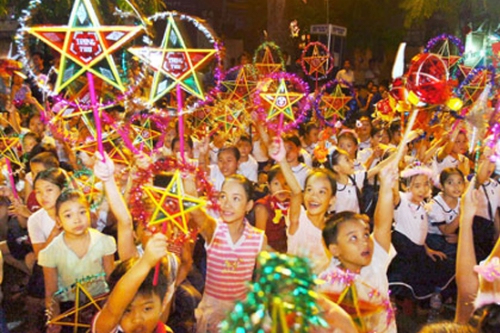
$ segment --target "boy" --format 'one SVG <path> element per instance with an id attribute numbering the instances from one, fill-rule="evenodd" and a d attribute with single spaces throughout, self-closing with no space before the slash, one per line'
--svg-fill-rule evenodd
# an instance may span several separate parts
<path id="1" fill-rule="evenodd" d="M 158 274 L 157 284 L 153 285 L 155 267 L 158 262 L 168 254 L 166 236 L 158 232 L 149 241 L 146 247 L 144 255 L 138 259 L 133 258 L 122 263 L 116 267 L 110 277 L 109 285 L 112 290 L 106 303 L 102 309 L 95 317 L 92 327 L 92 333 L 130 333 L 137 332 L 150 333 L 173 332 L 159 320 L 173 292 L 174 281 L 168 281 L 164 274 Z"/>
<path id="2" fill-rule="evenodd" d="M 251 154 L 252 150 L 252 141 L 249 136 L 242 135 L 237 143 L 237 147 L 240 153 L 240 157 L 239 164 L 238 173 L 244 176 L 248 179 L 253 182 L 257 182 L 258 180 L 257 174 L 258 168 L 258 163 L 255 159 Z"/>

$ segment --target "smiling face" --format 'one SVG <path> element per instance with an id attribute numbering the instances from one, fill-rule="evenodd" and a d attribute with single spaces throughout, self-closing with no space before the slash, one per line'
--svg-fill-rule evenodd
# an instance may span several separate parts
<path id="1" fill-rule="evenodd" d="M 160 297 L 155 294 L 150 295 L 138 293 L 134 298 L 125 311 L 120 321 L 120 325 L 124 333 L 155 333 L 162 310 L 162 303 Z"/>
<path id="2" fill-rule="evenodd" d="M 343 137 L 339 140 L 338 145 L 338 147 L 343 150 L 344 150 L 349 153 L 349 156 L 354 159 L 356 158 L 356 154 L 358 146 L 354 141 L 349 138 L 345 137 Z"/>
<path id="3" fill-rule="evenodd" d="M 62 203 L 59 208 L 58 216 L 58 220 L 65 232 L 69 234 L 77 236 L 86 233 L 90 225 L 90 218 L 89 211 L 87 203 L 77 199 L 73 199 Z"/>
<path id="4" fill-rule="evenodd" d="M 247 198 L 247 194 L 242 184 L 236 180 L 229 178 L 224 181 L 218 200 L 221 212 L 221 217 L 224 222 L 229 224 L 234 223 L 239 223 L 243 222 L 247 212 L 250 211 L 253 206 L 253 201 Z"/>
<path id="5" fill-rule="evenodd" d="M 61 192 L 61 189 L 56 185 L 48 181 L 42 179 L 38 179 L 35 184 L 34 188 L 37 200 L 40 204 L 43 209 L 48 210 L 55 208 L 55 204 L 57 199 Z"/>
<path id="6" fill-rule="evenodd" d="M 354 272 L 359 272 L 361 268 L 370 264 L 372 259 L 374 243 L 370 233 L 369 226 L 364 221 L 353 219 L 341 223 L 338 227 L 337 238 L 336 243 L 329 244 L 329 249 L 333 256 L 339 260 L 344 268 Z"/>
<path id="7" fill-rule="evenodd" d="M 452 153 L 456 155 L 461 154 L 466 154 L 468 147 L 467 149 L 468 144 L 466 135 L 463 133 L 459 133 L 456 138 L 452 149 Z"/>
<path id="8" fill-rule="evenodd" d="M 290 189 L 282 173 L 280 171 L 269 183 L 269 189 L 271 194 L 281 202 L 287 200 L 290 196 Z"/>
<path id="9" fill-rule="evenodd" d="M 332 186 L 327 176 L 318 172 L 309 176 L 304 190 L 304 204 L 307 211 L 307 215 L 310 217 L 317 216 L 324 216 L 327 211 L 331 207 L 335 204 L 335 195 L 333 195 Z"/>
<path id="10" fill-rule="evenodd" d="M 353 174 L 355 170 L 354 169 L 354 162 L 352 158 L 344 154 L 341 154 L 338 158 L 337 164 L 333 166 L 334 171 L 338 174 L 342 175 L 346 175 L 349 176 Z"/>

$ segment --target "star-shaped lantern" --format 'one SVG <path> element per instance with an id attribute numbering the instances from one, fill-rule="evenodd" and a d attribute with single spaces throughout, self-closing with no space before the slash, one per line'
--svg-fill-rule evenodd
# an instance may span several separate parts
<path id="1" fill-rule="evenodd" d="M 111 132 L 106 135 L 102 142 L 103 143 L 103 147 L 110 159 L 117 163 L 129 165 L 131 161 L 130 157 L 125 153 L 125 147 L 122 139 L 120 135 L 114 132 Z M 98 150 L 98 145 L 96 141 L 95 141 L 73 148 L 78 151 L 82 151 L 92 155 Z"/>
<path id="2" fill-rule="evenodd" d="M 263 76 L 273 73 L 279 72 L 284 70 L 283 62 L 275 62 L 272 51 L 271 46 L 265 44 L 264 48 L 264 52 L 261 59 L 254 62 L 254 66 L 256 67 L 259 73 Z M 269 45 L 274 45 L 273 43 Z"/>
<path id="3" fill-rule="evenodd" d="M 131 125 L 131 130 L 132 128 L 131 134 L 134 136 L 132 144 L 136 149 L 137 147 L 140 151 L 144 151 L 148 153 L 153 151 L 155 147 L 154 141 L 161 137 L 163 134 L 153 129 L 151 125 L 151 119 L 148 118 L 143 122 L 141 126 Z"/>
<path id="4" fill-rule="evenodd" d="M 241 101 L 248 100 L 250 95 L 253 93 L 257 85 L 258 79 L 253 65 L 243 65 L 239 70 L 237 76 L 235 80 L 226 80 L 221 82 L 223 86 L 227 89 L 226 95 L 226 99 L 231 100 Z"/>
<path id="5" fill-rule="evenodd" d="M 149 102 L 154 102 L 158 100 L 177 86 L 180 85 L 185 92 L 204 100 L 204 93 L 201 80 L 197 72 L 209 62 L 217 54 L 217 49 L 213 48 L 205 49 L 200 49 L 187 47 L 184 37 L 181 33 L 173 15 L 169 14 L 167 18 L 167 25 L 163 36 L 163 40 L 160 47 L 133 47 L 128 50 L 147 64 L 154 72 L 153 82 L 151 88 Z"/>
<path id="6" fill-rule="evenodd" d="M 118 70 L 111 55 L 142 30 L 142 26 L 101 26 L 95 10 L 90 0 L 75 0 L 67 26 L 40 26 L 27 28 L 27 32 L 40 39 L 61 54 L 57 80 L 54 89 L 58 93 L 82 75 L 89 72 L 103 80 L 121 91 L 126 90 L 120 78 Z"/>
<path id="7" fill-rule="evenodd" d="M 335 88 L 334 92 L 331 94 L 324 94 L 321 98 L 322 105 L 320 103 L 320 110 L 323 105 L 324 112 L 323 117 L 329 121 L 333 119 L 333 122 L 340 119 L 344 120 L 344 115 L 343 110 L 345 106 L 352 98 L 351 96 L 347 96 L 342 93 L 341 87 L 338 83 Z"/>
<path id="8" fill-rule="evenodd" d="M 304 49 L 304 53 L 302 58 L 303 66 L 304 64 L 305 73 L 309 76 L 317 78 L 326 76 L 330 70 L 334 62 L 330 61 L 330 67 L 328 62 L 331 57 L 327 52 L 329 51 L 325 48 L 321 48 L 321 53 L 319 47 L 323 44 L 315 43 L 312 45 L 312 53 L 309 55 L 307 55 L 308 48 Z"/>
<path id="9" fill-rule="evenodd" d="M 295 121 L 295 116 L 293 111 L 292 106 L 300 101 L 304 96 L 304 94 L 295 92 L 289 92 L 287 86 L 285 79 L 279 79 L 279 84 L 278 88 L 275 93 L 263 92 L 259 95 L 271 105 L 267 116 L 265 120 L 269 121 L 273 120 L 276 116 L 280 116 L 280 123 L 283 119 L 283 116 L 287 117 L 290 121 Z"/>
<path id="10" fill-rule="evenodd" d="M 461 58 L 461 56 L 457 55 L 453 55 L 451 51 L 450 50 L 450 41 L 447 39 L 445 39 L 443 44 L 437 53 L 445 63 L 446 64 L 449 71 L 453 68 L 452 67 L 456 65 Z"/>
<path id="11" fill-rule="evenodd" d="M 187 235 L 189 232 L 186 214 L 207 204 L 204 200 L 194 197 L 185 194 L 183 186 L 181 172 L 180 170 L 176 170 L 170 182 L 166 188 L 161 188 L 153 186 L 145 186 L 144 188 L 145 192 L 152 201 L 155 207 L 154 211 L 149 222 L 150 226 L 167 223 L 169 222 L 176 227 L 183 233 Z"/>
<path id="12" fill-rule="evenodd" d="M 214 118 L 215 122 L 220 126 L 218 128 L 224 132 L 225 134 L 229 134 L 244 128 L 246 125 L 245 119 L 246 115 L 245 105 L 235 100 L 222 100 L 216 104 L 215 108 L 217 108 L 216 115 Z"/>
<path id="13" fill-rule="evenodd" d="M 0 131 L 0 152 L 2 156 L 0 156 L 9 159 L 10 163 L 14 163 L 22 167 L 23 166 L 18 156 L 17 152 L 17 148 L 20 143 L 19 137 L 15 136 L 10 136 L 6 135 L 3 131 Z"/>
<path id="14" fill-rule="evenodd" d="M 479 71 L 467 84 L 462 86 L 464 93 L 464 100 L 473 102 L 477 100 L 486 86 L 491 76 L 491 74 L 488 70 L 484 69 Z M 469 72 L 471 75 L 475 72 Z"/>

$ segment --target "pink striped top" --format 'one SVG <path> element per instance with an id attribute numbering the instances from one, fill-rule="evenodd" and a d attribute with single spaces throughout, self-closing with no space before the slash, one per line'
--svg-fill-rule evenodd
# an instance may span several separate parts
<path id="1" fill-rule="evenodd" d="M 247 291 L 247 284 L 251 279 L 255 265 L 256 258 L 262 247 L 264 232 L 251 226 L 248 222 L 244 222 L 245 226 L 243 233 L 239 240 L 233 244 L 228 228 L 227 224 L 219 221 L 215 231 L 211 242 L 207 247 L 207 271 L 205 289 L 206 294 L 220 300 L 231 301 L 244 299 Z"/>

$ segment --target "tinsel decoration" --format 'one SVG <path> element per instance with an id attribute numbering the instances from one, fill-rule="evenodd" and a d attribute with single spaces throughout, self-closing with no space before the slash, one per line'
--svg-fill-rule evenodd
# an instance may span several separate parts
<path id="1" fill-rule="evenodd" d="M 328 327 L 327 323 L 320 314 L 322 309 L 317 305 L 317 293 L 313 291 L 316 285 L 314 276 L 307 259 L 271 252 L 262 252 L 258 257 L 257 281 L 251 284 L 246 300 L 237 302 L 234 309 L 221 324 L 221 332 L 242 333 L 252 332 L 259 333 L 269 332 L 274 333 L 283 332 L 309 332 L 312 327 Z"/>

